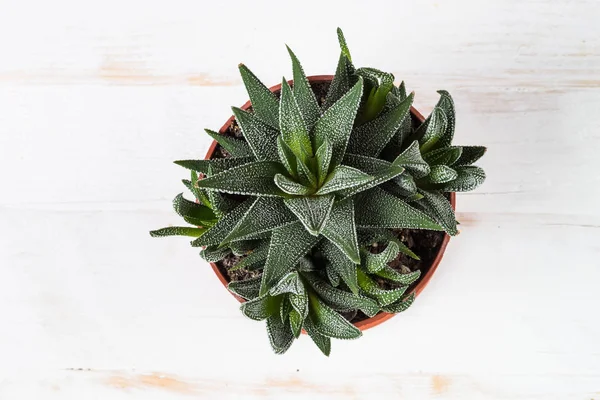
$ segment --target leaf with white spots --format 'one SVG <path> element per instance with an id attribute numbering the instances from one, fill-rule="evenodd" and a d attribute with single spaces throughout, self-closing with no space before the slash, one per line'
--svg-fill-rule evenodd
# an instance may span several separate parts
<path id="1" fill-rule="evenodd" d="M 467 166 L 472 164 L 479 160 L 485 153 L 487 149 L 481 146 L 461 146 L 457 148 L 463 149 L 459 158 L 454 162 L 452 164 L 448 163 L 448 165 L 459 166 Z"/>
<path id="2" fill-rule="evenodd" d="M 486 177 L 484 170 L 479 167 L 473 166 L 466 166 L 462 167 L 458 167 L 455 169 L 458 175 L 456 179 L 446 183 L 435 185 L 435 189 L 445 192 L 463 192 L 472 191 L 483 183 Z"/>
<path id="3" fill-rule="evenodd" d="M 380 288 L 379 285 L 364 272 L 360 269 L 358 269 L 358 283 L 361 289 L 364 291 L 366 295 L 376 300 L 381 307 L 384 307 L 393 303 L 402 297 L 406 291 L 407 286 L 394 289 L 386 290 Z"/>
<path id="4" fill-rule="evenodd" d="M 423 158 L 430 166 L 441 165 L 446 165 L 451 166 L 460 159 L 463 151 L 463 147 L 457 146 L 449 146 L 451 147 L 442 148 L 431 151 L 427 153 L 423 154 Z"/>
<path id="5" fill-rule="evenodd" d="M 278 155 L 276 139 L 279 134 L 278 129 L 269 125 L 259 118 L 256 114 L 248 112 L 236 107 L 232 107 L 236 120 L 248 144 L 257 160 L 262 161 L 276 161 L 279 159 Z"/>
<path id="6" fill-rule="evenodd" d="M 311 142 L 307 127 L 297 102 L 289 85 L 284 78 L 282 82 L 281 98 L 279 110 L 279 126 L 283 140 L 297 157 L 304 161 L 309 157 L 313 155 Z"/>
<path id="7" fill-rule="evenodd" d="M 251 300 L 257 298 L 259 295 L 261 277 L 259 276 L 243 280 L 230 282 L 227 287 L 231 292 L 238 295 L 243 298 L 247 300 Z"/>
<path id="8" fill-rule="evenodd" d="M 167 228 L 163 228 L 149 232 L 152 237 L 180 236 L 199 237 L 208 229 L 207 228 L 187 227 L 165 227 Z"/>
<path id="9" fill-rule="evenodd" d="M 397 166 L 384 160 L 371 157 L 351 154 L 345 154 L 344 163 L 350 166 L 358 169 L 366 173 L 373 178 L 369 181 L 351 188 L 342 190 L 336 193 L 345 198 L 379 185 L 400 175 L 404 172 L 404 168 L 400 166 Z"/>
<path id="10" fill-rule="evenodd" d="M 393 164 L 404 168 L 416 179 L 422 178 L 430 173 L 430 167 L 428 163 L 423 160 L 419 147 L 418 142 L 414 141 L 393 161 Z"/>
<path id="11" fill-rule="evenodd" d="M 274 183 L 281 191 L 290 195 L 301 196 L 306 196 L 312 194 L 315 190 L 302 184 L 280 173 L 274 176 Z"/>
<path id="12" fill-rule="evenodd" d="M 403 298 L 389 305 L 382 308 L 384 312 L 393 313 L 399 313 L 404 311 L 410 307 L 413 303 L 415 299 L 415 294 L 411 293 Z"/>
<path id="13" fill-rule="evenodd" d="M 431 167 L 430 174 L 423 178 L 423 181 L 429 184 L 440 184 L 452 181 L 458 177 L 458 173 L 453 169 L 445 165 L 436 165 Z"/>
<path id="14" fill-rule="evenodd" d="M 231 232 L 235 227 L 254 202 L 254 199 L 249 198 L 224 216 L 212 227 L 204 234 L 192 242 L 192 247 L 198 247 L 214 245 L 220 245 L 223 241 Z"/>
<path id="15" fill-rule="evenodd" d="M 415 282 L 420 276 L 420 271 L 418 270 L 408 273 L 400 273 L 394 269 L 386 265 L 384 268 L 375 273 L 375 275 L 393 282 L 405 285 L 409 285 Z"/>
<path id="16" fill-rule="evenodd" d="M 199 226 L 212 226 L 216 221 L 216 217 L 214 213 L 210 208 L 195 202 L 190 201 L 184 198 L 182 192 L 173 199 L 173 207 L 176 213 L 182 217 L 188 223 Z"/>
<path id="17" fill-rule="evenodd" d="M 267 319 L 267 329 L 269 338 L 273 351 L 277 354 L 282 354 L 286 352 L 292 344 L 295 338 L 292 332 L 290 327 L 288 323 L 283 323 L 280 318 L 276 316 L 273 316 Z"/>
<path id="18" fill-rule="evenodd" d="M 321 186 L 323 184 L 329 173 L 329 168 L 331 160 L 332 154 L 332 147 L 328 139 L 325 138 L 323 142 L 316 152 L 315 157 L 317 162 L 318 178 L 318 186 Z"/>
<path id="19" fill-rule="evenodd" d="M 234 167 L 240 166 L 254 161 L 254 157 L 234 157 L 230 158 L 225 158 L 206 160 L 180 160 L 173 162 L 176 164 L 188 169 L 205 174 L 209 174 L 209 168 L 212 168 L 212 172 L 216 173 L 224 171 Z"/>
<path id="20" fill-rule="evenodd" d="M 337 191 L 351 189 L 367 183 L 373 180 L 373 177 L 355 168 L 343 165 L 338 165 L 328 176 L 323 184 L 316 193 L 318 195 L 322 195 L 337 192 Z"/>
<path id="21" fill-rule="evenodd" d="M 255 199 L 252 205 L 240 219 L 235 227 L 223 241 L 226 243 L 231 241 L 247 239 L 253 238 L 262 233 L 269 232 L 279 227 L 296 221 L 295 215 L 291 213 L 284 204 L 283 199 L 279 198 L 265 197 L 260 197 Z"/>
<path id="22" fill-rule="evenodd" d="M 267 258 L 270 240 L 263 241 L 233 267 L 228 271 L 234 271 L 242 268 L 246 268 L 257 265 L 259 263 L 264 262 Z"/>
<path id="23" fill-rule="evenodd" d="M 213 245 L 214 246 L 208 246 L 200 251 L 200 255 L 205 261 L 210 262 L 216 262 L 221 260 L 227 256 L 231 254 L 231 250 L 228 248 L 219 248 Z"/>
<path id="24" fill-rule="evenodd" d="M 342 279 L 342 280 L 353 293 L 358 294 L 359 290 L 357 280 L 357 265 L 352 261 L 334 244 L 328 240 L 324 240 L 319 243 L 319 248 L 323 255 L 326 261 L 326 265 L 327 275 L 334 275 Z"/>
<path id="25" fill-rule="evenodd" d="M 355 264 L 360 263 L 360 257 L 357 238 L 354 210 L 354 203 L 353 198 L 335 202 L 332 208 L 330 217 L 322 232 L 325 237 L 341 250 L 344 255 Z"/>
<path id="26" fill-rule="evenodd" d="M 329 218 L 333 203 L 335 198 L 334 195 L 325 195 L 323 196 L 295 197 L 289 198 L 284 200 L 285 205 L 292 211 L 311 235 L 318 236 L 323 229 Z"/>
<path id="27" fill-rule="evenodd" d="M 242 63 L 238 67 L 247 91 L 251 101 L 254 113 L 264 121 L 273 127 L 278 127 L 278 116 L 279 102 L 273 93 Z"/>
<path id="28" fill-rule="evenodd" d="M 387 245 L 383 251 L 379 253 L 375 254 L 365 250 L 362 251 L 362 266 L 370 273 L 375 273 L 379 271 L 385 267 L 387 263 L 393 260 L 397 256 L 400 251 L 398 243 L 394 241 L 389 241 Z"/>
<path id="29" fill-rule="evenodd" d="M 286 46 L 292 61 L 294 85 L 293 86 L 293 92 L 308 129 L 310 131 L 319 117 L 321 112 L 320 108 L 314 93 L 310 86 L 310 84 L 298 59 L 289 47 Z"/>
<path id="30" fill-rule="evenodd" d="M 289 318 L 290 326 L 292 332 L 295 338 L 297 338 L 300 336 L 304 320 L 302 316 L 294 309 L 292 309 L 289 314 Z"/>
<path id="31" fill-rule="evenodd" d="M 285 168 L 278 162 L 264 161 L 258 161 L 229 169 L 213 176 L 203 179 L 198 182 L 198 186 L 207 190 L 213 190 L 226 193 L 256 196 L 282 196 L 283 192 L 277 186 L 274 181 L 275 175 L 285 172 Z"/>
<path id="32" fill-rule="evenodd" d="M 285 142 L 280 134 L 277 138 L 277 146 L 279 158 L 281 162 L 285 167 L 291 177 L 296 176 L 297 166 L 296 156 Z"/>
<path id="33" fill-rule="evenodd" d="M 304 320 L 304 327 L 308 335 L 321 351 L 324 355 L 329 356 L 331 351 L 331 340 L 330 338 L 319 333 L 312 320 L 310 316 Z"/>
<path id="34" fill-rule="evenodd" d="M 222 134 L 205 128 L 205 132 L 221 145 L 233 157 L 242 157 L 253 156 L 253 153 L 248 144 L 245 140 L 240 139 Z"/>
<path id="35" fill-rule="evenodd" d="M 304 285 L 297 272 L 293 271 L 284 276 L 274 287 L 269 290 L 269 295 L 274 296 L 290 293 L 300 296 L 305 295 L 305 289 Z"/>
<path id="36" fill-rule="evenodd" d="M 379 312 L 379 306 L 370 298 L 349 292 L 339 289 L 334 288 L 325 281 L 321 279 L 314 273 L 308 273 L 303 276 L 305 276 L 313 289 L 327 305 L 338 311 L 349 311 L 359 309 L 369 316 L 373 316 Z"/>
<path id="37" fill-rule="evenodd" d="M 263 320 L 273 315 L 277 315 L 279 312 L 281 296 L 277 297 L 269 296 L 267 293 L 241 304 L 240 309 L 244 315 L 253 320 Z"/>
<path id="38" fill-rule="evenodd" d="M 309 296 L 310 310 L 309 315 L 316 331 L 320 334 L 324 336 L 341 339 L 354 339 L 359 337 L 362 335 L 361 331 L 344 318 L 344 317 L 325 304 L 317 295 L 309 292 Z"/>

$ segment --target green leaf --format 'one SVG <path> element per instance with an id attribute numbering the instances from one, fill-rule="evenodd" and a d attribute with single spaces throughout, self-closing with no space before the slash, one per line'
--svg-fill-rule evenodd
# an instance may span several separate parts
<path id="1" fill-rule="evenodd" d="M 245 65 L 241 64 L 240 63 L 239 68 L 244 84 L 249 95 L 254 113 L 261 119 L 273 127 L 278 127 L 279 119 L 278 113 L 279 107 L 279 103 L 276 97 Z"/>
<path id="2" fill-rule="evenodd" d="M 328 337 L 320 334 L 317 330 L 314 323 L 309 316 L 304 322 L 304 327 L 308 335 L 321 351 L 324 355 L 329 356 L 331 351 L 331 339 Z"/>
<path id="3" fill-rule="evenodd" d="M 440 99 L 435 107 L 444 111 L 444 114 L 447 120 L 446 128 L 443 135 L 438 142 L 436 148 L 440 148 L 450 146 L 452 143 L 453 138 L 455 129 L 455 108 L 454 103 L 452 98 L 448 92 L 444 90 L 440 90 L 436 93 L 440 94 Z"/>
<path id="4" fill-rule="evenodd" d="M 325 138 L 323 142 L 316 152 L 315 157 L 317 162 L 318 170 L 318 186 L 324 185 L 323 184 L 328 175 L 332 154 L 333 149 L 329 141 Z"/>
<path id="5" fill-rule="evenodd" d="M 281 198 L 263 197 L 256 198 L 252 205 L 239 219 L 237 224 L 223 241 L 225 243 L 233 241 L 253 238 L 257 235 L 265 232 L 269 232 L 277 228 L 296 221 L 295 215 L 288 210 Z"/>
<path id="6" fill-rule="evenodd" d="M 314 128 L 314 133 L 316 148 L 320 147 L 326 138 L 329 140 L 332 146 L 332 156 L 330 169 L 338 165 L 343 158 L 352 129 L 357 110 L 360 102 L 363 87 L 362 78 L 348 92 L 329 108 L 328 108 L 317 122 Z"/>
<path id="7" fill-rule="evenodd" d="M 240 157 L 253 156 L 253 153 L 246 141 L 229 136 L 207 129 L 204 131 L 222 146 L 222 147 L 230 153 L 232 157 Z"/>
<path id="8" fill-rule="evenodd" d="M 354 211 L 354 204 L 353 197 L 345 200 L 336 202 L 332 207 L 330 217 L 322 232 L 323 235 L 343 252 L 349 260 L 356 264 L 360 264 L 360 257 L 357 239 Z"/>
<path id="9" fill-rule="evenodd" d="M 393 185 L 387 185 L 381 186 L 385 189 L 391 193 L 397 196 L 404 197 L 410 197 L 416 195 L 418 189 L 413 177 L 408 173 L 404 173 L 395 177 L 393 181 Z"/>
<path id="10" fill-rule="evenodd" d="M 367 246 L 372 245 L 375 243 L 381 243 L 386 245 L 391 242 L 395 242 L 397 250 L 395 255 L 389 261 L 391 261 L 397 255 L 398 251 L 403 253 L 416 260 L 420 260 L 420 258 L 413 252 L 389 229 L 368 229 L 362 228 L 360 230 L 358 240 L 360 245 Z"/>
<path id="11" fill-rule="evenodd" d="M 365 92 L 369 94 L 362 108 L 362 112 L 359 117 L 359 121 L 364 122 L 370 121 L 377 117 L 381 112 L 386 104 L 387 95 L 393 88 L 394 77 L 391 73 L 387 73 L 373 68 L 359 68 L 355 74 L 365 79 Z"/>
<path id="12" fill-rule="evenodd" d="M 290 293 L 300 296 L 305 295 L 305 288 L 297 272 L 293 271 L 284 276 L 274 287 L 269 290 L 269 295 L 274 296 L 283 294 Z"/>
<path id="13" fill-rule="evenodd" d="M 230 271 L 234 271 L 236 270 L 253 266 L 267 259 L 269 244 L 270 241 L 264 241 L 238 262 L 234 267 L 230 268 Z"/>
<path id="14" fill-rule="evenodd" d="M 192 246 L 197 247 L 215 245 L 220 245 L 223 241 L 232 231 L 254 202 L 254 199 L 249 198 L 225 215 L 212 227 L 205 233 L 197 239 L 192 242 Z"/>
<path id="15" fill-rule="evenodd" d="M 248 254 L 254 250 L 261 242 L 261 240 L 237 240 L 239 241 L 232 242 L 227 244 L 235 256 L 244 256 Z M 224 247 L 223 245 L 219 247 Z"/>
<path id="16" fill-rule="evenodd" d="M 300 314 L 294 309 L 292 309 L 289 314 L 290 327 L 293 334 L 295 338 L 299 337 L 301 333 L 302 327 L 304 320 Z"/>
<path id="17" fill-rule="evenodd" d="M 329 283 L 334 287 L 338 287 L 340 283 L 340 277 L 338 273 L 337 274 L 336 269 L 328 266 L 326 266 L 325 270 Z M 346 260 L 348 259 L 340 253 Z"/>
<path id="18" fill-rule="evenodd" d="M 370 297 L 376 300 L 381 307 L 384 307 L 393 303 L 402 297 L 406 291 L 407 286 L 389 290 L 381 289 L 378 284 L 360 269 L 358 269 L 358 283 L 362 290 Z"/>
<path id="19" fill-rule="evenodd" d="M 262 120 L 255 114 L 249 112 L 233 106 L 232 110 L 246 140 L 257 160 L 262 161 L 277 161 L 279 158 L 277 148 L 276 138 L 279 134 L 278 129 L 269 125 Z"/>
<path id="20" fill-rule="evenodd" d="M 230 254 L 231 254 L 231 250 L 228 248 L 219 248 L 216 246 L 208 246 L 200 251 L 200 255 L 205 261 L 210 262 L 216 262 L 221 260 Z"/>
<path id="21" fill-rule="evenodd" d="M 458 166 L 467 166 L 472 164 L 479 160 L 485 153 L 487 149 L 481 146 L 461 146 L 462 152 L 461 156 L 451 165 Z"/>
<path id="22" fill-rule="evenodd" d="M 358 127 L 354 128 L 348 146 L 348 152 L 355 154 L 377 157 L 407 118 L 410 119 L 410 115 L 409 111 L 415 95 L 412 92 L 409 97 L 378 117 Z"/>
<path id="23" fill-rule="evenodd" d="M 352 339 L 360 337 L 362 335 L 361 331 L 343 317 L 320 300 L 318 296 L 309 292 L 310 311 L 309 315 L 316 331 L 322 335 L 340 339 Z"/>
<path id="24" fill-rule="evenodd" d="M 282 323 L 286 324 L 290 313 L 293 309 L 291 303 L 287 300 L 288 295 L 283 295 L 282 300 L 280 304 L 280 319 Z"/>
<path id="25" fill-rule="evenodd" d="M 447 183 L 436 185 L 436 189 L 446 192 L 465 192 L 473 190 L 482 184 L 485 180 L 486 176 L 484 170 L 475 166 L 463 166 L 455 169 L 458 175 L 456 179 Z"/>
<path id="26" fill-rule="evenodd" d="M 420 152 L 418 142 L 414 141 L 411 145 L 400 154 L 393 162 L 394 165 L 401 166 L 405 168 L 416 180 L 427 175 L 430 173 L 430 166 L 423 159 Z"/>
<path id="27" fill-rule="evenodd" d="M 222 218 L 226 214 L 238 205 L 240 203 L 230 197 L 225 196 L 220 193 L 213 191 L 206 191 L 208 198 L 214 212 L 218 219 Z"/>
<path id="28" fill-rule="evenodd" d="M 448 123 L 447 118 L 444 112 L 441 108 L 434 108 L 428 120 L 421 125 L 425 127 L 425 131 L 423 135 L 419 140 L 421 153 L 425 153 L 433 149 L 439 148 L 438 142 L 441 140 L 446 131 L 446 128 Z M 418 130 L 421 130 L 421 126 Z"/>
<path id="29" fill-rule="evenodd" d="M 308 80 L 300 63 L 296 56 L 288 46 L 286 46 L 292 61 L 294 85 L 293 86 L 293 93 L 302 114 L 309 132 L 313 127 L 321 112 L 318 102 Z"/>
<path id="30" fill-rule="evenodd" d="M 327 110 L 345 94 L 346 94 L 354 82 L 356 78 L 354 75 L 355 69 L 348 57 L 342 51 L 339 58 L 335 74 L 330 86 L 323 106 L 323 110 Z"/>
<path id="31" fill-rule="evenodd" d="M 359 309 L 369 316 L 373 316 L 379 312 L 379 307 L 374 301 L 367 297 L 334 288 L 326 282 L 320 279 L 314 274 L 305 274 L 311 286 L 324 302 L 335 310 L 340 311 L 347 311 Z"/>
<path id="32" fill-rule="evenodd" d="M 245 316 L 254 320 L 263 320 L 273 315 L 277 315 L 279 311 L 280 305 L 281 297 L 273 297 L 265 294 L 243 303 L 240 307 L 240 309 Z"/>
<path id="33" fill-rule="evenodd" d="M 253 161 L 253 157 L 234 157 L 230 158 L 226 158 L 206 160 L 180 160 L 173 162 L 176 164 L 188 169 L 196 171 L 205 174 L 209 174 L 209 167 L 212 168 L 214 173 L 222 172 L 231 168 L 247 164 Z"/>
<path id="34" fill-rule="evenodd" d="M 458 173 L 453 169 L 445 165 L 436 165 L 431 167 L 430 174 L 424 178 L 425 181 L 432 184 L 439 184 L 448 182 L 453 180 L 458 177 Z"/>
<path id="35" fill-rule="evenodd" d="M 287 323 L 283 323 L 280 319 L 274 316 L 267 319 L 267 329 L 271 346 L 276 354 L 282 354 L 286 352 L 289 348 L 293 342 L 295 338 L 292 332 L 290 327 Z"/>
<path id="36" fill-rule="evenodd" d="M 344 35 L 341 29 L 338 26 L 337 31 L 338 41 L 343 55 L 351 62 L 352 62 L 352 60 L 349 49 L 346 42 Z"/>
<path id="37" fill-rule="evenodd" d="M 453 147 L 440 148 L 427 153 L 423 154 L 423 158 L 428 164 L 432 166 L 439 165 L 452 165 L 460 159 L 464 148 L 457 146 L 451 146 Z"/>
<path id="38" fill-rule="evenodd" d="M 419 229 L 442 230 L 443 229 L 428 216 L 420 211 L 412 207 L 405 202 L 388 193 L 377 187 L 361 193 L 360 192 L 356 201 L 360 206 L 356 215 L 356 224 L 361 227 L 370 228 L 394 228 L 398 229 L 402 228 Z"/>
<path id="39" fill-rule="evenodd" d="M 228 170 L 202 180 L 198 182 L 198 186 L 205 189 L 228 193 L 244 195 L 277 196 L 282 196 L 283 192 L 275 185 L 274 178 L 276 175 L 285 171 L 284 167 L 279 162 L 265 161 L 259 161 L 232 168 Z"/>
<path id="40" fill-rule="evenodd" d="M 167 227 L 156 230 L 150 231 L 150 235 L 153 237 L 178 236 L 182 236 L 197 237 L 201 236 L 208 228 L 186 227 Z"/>
<path id="41" fill-rule="evenodd" d="M 261 288 L 261 294 L 266 292 L 284 276 L 293 269 L 298 262 L 316 243 L 318 239 L 305 230 L 303 226 L 300 222 L 289 224 L 273 230 L 270 248 L 268 256 L 263 272 L 263 278 Z"/>
<path id="42" fill-rule="evenodd" d="M 412 272 L 404 274 L 400 273 L 389 266 L 385 266 L 384 268 L 375 273 L 375 275 L 394 282 L 405 285 L 409 285 L 416 281 L 420 276 L 420 272 L 419 270 Z"/>
<path id="43" fill-rule="evenodd" d="M 373 177 L 355 168 L 342 165 L 338 165 L 329 175 L 323 184 L 316 193 L 318 195 L 322 195 L 336 192 L 341 190 L 354 188 L 367 183 L 374 179 Z"/>
<path id="44" fill-rule="evenodd" d="M 282 191 L 288 194 L 292 195 L 301 196 L 305 196 L 313 193 L 314 191 L 313 189 L 308 187 L 289 178 L 282 174 L 277 174 L 274 178 L 274 182 L 277 187 Z"/>
<path id="45" fill-rule="evenodd" d="M 277 146 L 279 158 L 281 162 L 285 167 L 289 174 L 294 177 L 296 176 L 297 166 L 296 156 L 285 142 L 280 134 L 277 138 Z"/>
<path id="46" fill-rule="evenodd" d="M 197 185 L 197 181 L 199 180 L 197 172 L 192 170 L 190 171 L 191 175 L 191 180 L 181 180 L 184 184 L 192 193 L 197 201 L 201 204 L 212 209 L 213 207 L 208 197 L 208 193 L 204 191 L 199 189 Z"/>
<path id="47" fill-rule="evenodd" d="M 279 124 L 282 137 L 285 142 L 296 156 L 305 162 L 307 157 L 313 155 L 311 142 L 306 124 L 304 120 L 296 100 L 288 83 L 284 78 L 282 82 L 282 91 L 279 112 Z"/>
<path id="48" fill-rule="evenodd" d="M 308 295 L 306 291 L 300 295 L 292 294 L 294 293 L 289 294 L 288 298 L 294 310 L 296 310 L 301 316 L 303 320 L 307 317 L 309 310 Z"/>
<path id="49" fill-rule="evenodd" d="M 363 251 L 362 266 L 370 273 L 375 273 L 383 269 L 387 264 L 389 262 L 396 258 L 400 250 L 398 243 L 394 241 L 390 241 L 382 252 L 377 254 L 374 254 L 368 251 Z"/>
<path id="50" fill-rule="evenodd" d="M 209 208 L 205 206 L 188 200 L 183 197 L 183 192 L 174 198 L 173 203 L 173 207 L 176 213 L 184 218 L 185 221 L 191 224 L 201 226 L 207 225 L 210 226 L 216 221 L 216 217 L 213 211 Z"/>
<path id="51" fill-rule="evenodd" d="M 313 173 L 306 163 L 301 160 L 302 159 L 296 158 L 297 170 L 297 174 L 300 180 L 305 186 L 309 186 L 313 189 L 317 187 L 318 180 L 317 176 Z M 306 160 L 308 164 L 314 164 L 316 161 L 313 157 Z M 312 169 L 316 170 L 316 167 Z M 313 192 L 315 191 L 311 189 Z"/>
<path id="52" fill-rule="evenodd" d="M 227 287 L 231 292 L 238 295 L 243 298 L 247 300 L 251 300 L 257 298 L 259 295 L 261 277 L 259 276 L 243 280 L 235 281 L 230 282 Z"/>
<path id="53" fill-rule="evenodd" d="M 373 179 L 363 184 L 348 189 L 340 190 L 337 194 L 345 198 L 379 185 L 398 176 L 404 172 L 404 168 L 380 159 L 364 156 L 349 154 L 345 154 L 344 163 L 350 166 L 358 169 L 370 175 Z"/>
<path id="54" fill-rule="evenodd" d="M 404 80 L 402 81 L 398 88 L 398 97 L 400 101 L 402 101 L 407 98 L 407 93 Z"/>
<path id="55" fill-rule="evenodd" d="M 323 255 L 327 262 L 326 267 L 328 275 L 333 274 L 338 275 L 354 294 L 358 294 L 359 290 L 357 280 L 357 265 L 346 256 L 338 247 L 328 240 L 325 240 L 320 243 L 319 247 Z"/>
<path id="56" fill-rule="evenodd" d="M 410 307 L 413 303 L 415 299 L 415 295 L 416 294 L 412 293 L 407 296 L 387 306 L 383 307 L 383 311 L 390 313 L 399 313 L 404 311 Z"/>
<path id="57" fill-rule="evenodd" d="M 323 196 L 297 197 L 289 198 L 284 200 L 285 205 L 292 211 L 311 235 L 318 236 L 324 228 L 329 218 L 333 203 L 335 198 L 334 195 L 325 195 Z"/>

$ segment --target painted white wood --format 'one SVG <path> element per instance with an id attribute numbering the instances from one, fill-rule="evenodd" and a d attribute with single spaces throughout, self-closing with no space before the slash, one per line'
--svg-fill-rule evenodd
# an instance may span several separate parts
<path id="1" fill-rule="evenodd" d="M 600 8 L 596 1 L 379 1 L 376 8 L 365 8 L 364 2 L 273 2 L 116 1 L 88 2 L 59 0 L 0 2 L 0 284 L 0 399 L 89 399 L 307 399 L 398 399 L 600 399 L 600 298 L 598 294 L 600 244 L 600 161 L 600 24 Z M 292 74 L 283 42 L 294 48 L 309 74 L 332 73 L 338 56 L 335 27 L 343 26 L 356 63 L 392 71 L 417 93 L 417 106 L 427 113 L 436 101 L 435 89 L 445 88 L 454 95 L 458 109 L 457 143 L 488 145 L 489 151 L 481 163 L 489 178 L 478 191 L 457 197 L 461 234 L 450 242 L 445 259 L 428 287 L 409 311 L 368 332 L 358 341 L 334 341 L 331 358 L 324 359 L 305 337 L 283 357 L 271 355 L 263 325 L 242 318 L 234 301 L 184 238 L 151 239 L 146 231 L 178 222 L 170 207 L 171 198 L 184 189 L 180 182 L 187 174 L 170 161 L 203 156 L 210 143 L 201 128 L 219 128 L 230 113 L 229 107 L 247 100 L 235 66 L 243 60 L 267 83 Z"/>

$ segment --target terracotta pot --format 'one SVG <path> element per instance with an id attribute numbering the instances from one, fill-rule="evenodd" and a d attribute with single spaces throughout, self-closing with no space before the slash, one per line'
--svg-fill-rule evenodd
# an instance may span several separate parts
<path id="1" fill-rule="evenodd" d="M 417 296 L 421 293 L 430 280 L 441 261 L 450 238 L 449 234 L 445 234 L 437 254 L 433 262 L 429 268 L 419 279 L 413 291 Z M 353 324 L 364 331 L 388 320 L 397 314 L 381 312 L 375 316 Z M 311 83 L 316 83 L 329 82 L 333 79 L 333 75 L 319 75 L 307 77 Z M 221 283 L 225 286 L 229 283 L 228 278 L 222 274 L 215 262 L 210 264 Z M 214 140 L 206 155 L 205 159 L 211 159 L 218 143 Z M 424 121 L 423 115 L 412 106 L 410 110 L 413 116 L 420 121 Z M 233 114 L 218 132 L 224 134 L 234 119 Z M 281 83 L 270 88 L 271 92 L 278 92 L 281 88 Z M 455 207 L 455 193 L 451 193 L 450 200 L 453 210 Z M 251 102 L 247 101 L 241 108 L 245 110 L 251 106 Z M 238 301 L 244 302 L 244 299 L 230 292 Z M 288 83 L 293 84 L 292 79 Z"/>

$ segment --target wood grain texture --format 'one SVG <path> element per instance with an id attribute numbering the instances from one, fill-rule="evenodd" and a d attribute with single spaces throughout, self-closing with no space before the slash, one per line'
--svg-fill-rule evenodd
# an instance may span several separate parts
<path id="1" fill-rule="evenodd" d="M 379 1 L 376 9 L 365 11 L 363 2 L 306 2 L 294 5 L 274 1 L 170 2 L 115 1 L 87 2 L 61 0 L 1 2 L 0 18 L 0 176 L 2 183 L 0 209 L 0 399 L 38 398 L 43 399 L 328 399 L 600 399 L 600 299 L 597 288 L 600 277 L 600 157 L 600 8 L 597 1 Z M 203 157 L 210 143 L 202 128 L 218 128 L 230 114 L 229 105 L 242 105 L 247 99 L 235 66 L 242 60 L 268 84 L 292 76 L 284 41 L 294 49 L 309 74 L 332 73 L 338 55 L 335 26 L 343 27 L 356 63 L 392 71 L 416 93 L 416 107 L 427 113 L 435 103 L 437 88 L 451 91 L 458 109 L 456 144 L 484 144 L 490 149 L 481 163 L 488 173 L 487 183 L 475 192 L 457 196 L 461 234 L 449 243 L 447 254 L 427 289 L 409 311 L 368 332 L 358 341 L 335 341 L 330 359 L 326 360 L 304 336 L 284 357 L 272 355 L 263 325 L 243 318 L 208 266 L 183 238 L 151 239 L 148 230 L 178 222 L 169 205 L 187 174 L 171 160 Z"/>

